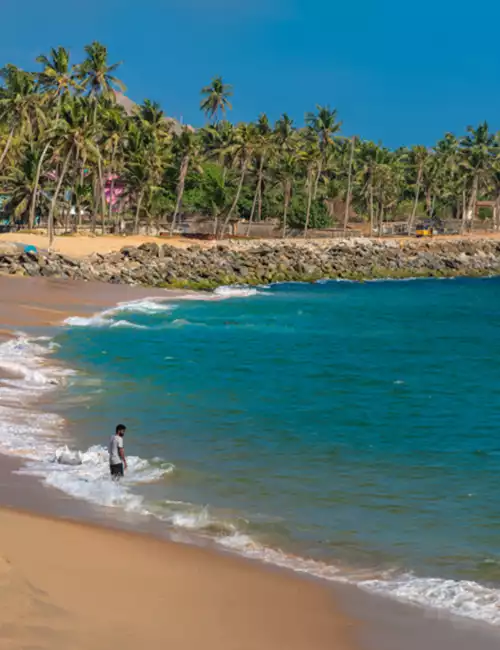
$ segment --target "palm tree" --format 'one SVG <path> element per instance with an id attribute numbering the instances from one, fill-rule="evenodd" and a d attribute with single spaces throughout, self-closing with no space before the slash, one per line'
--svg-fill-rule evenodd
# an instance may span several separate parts
<path id="1" fill-rule="evenodd" d="M 280 156 L 275 169 L 275 176 L 282 188 L 283 194 L 282 232 L 282 237 L 286 239 L 287 228 L 288 212 L 292 195 L 294 181 L 299 170 L 300 154 L 296 151 L 284 151 Z"/>
<path id="2" fill-rule="evenodd" d="M 401 186 L 403 178 L 403 172 L 401 158 L 399 155 L 383 147 L 379 147 L 377 151 L 377 158 L 373 170 L 373 183 L 374 195 L 376 206 L 376 219 L 379 237 L 382 233 L 382 228 L 386 213 L 396 205 L 401 195 Z"/>
<path id="3" fill-rule="evenodd" d="M 127 117 L 123 108 L 112 102 L 103 106 L 103 110 L 101 120 L 102 124 L 101 145 L 103 153 L 107 158 L 107 177 L 110 182 L 110 187 L 108 211 L 108 218 L 111 223 L 112 218 L 115 194 L 115 186 L 118 175 L 122 169 L 123 163 L 123 159 L 124 145 L 127 132 Z"/>
<path id="4" fill-rule="evenodd" d="M 169 139 L 171 127 L 159 103 L 146 99 L 141 106 L 138 107 L 134 116 L 140 127 L 148 139 L 155 144 L 162 140 Z"/>
<path id="5" fill-rule="evenodd" d="M 223 167 L 224 181 L 228 170 L 232 165 L 232 160 L 231 153 L 235 135 L 235 129 L 231 122 L 223 120 L 213 125 L 206 126 L 200 130 L 201 139 L 205 155 L 208 159 L 215 160 Z"/>
<path id="6" fill-rule="evenodd" d="M 170 232 L 172 236 L 174 232 L 177 218 L 181 210 L 184 193 L 186 179 L 190 166 L 196 165 L 196 170 L 200 172 L 200 162 L 199 158 L 200 154 L 199 137 L 188 127 L 184 127 L 179 135 L 174 136 L 173 149 L 173 153 L 180 161 L 176 195 L 176 205 L 172 220 Z"/>
<path id="7" fill-rule="evenodd" d="M 273 136 L 278 149 L 282 151 L 293 149 L 297 142 L 297 133 L 294 127 L 293 120 L 285 113 L 279 118 L 275 124 Z"/>
<path id="8" fill-rule="evenodd" d="M 455 216 L 461 214 L 460 207 L 461 199 L 464 189 L 464 177 L 460 170 L 459 164 L 460 160 L 459 143 L 456 137 L 450 133 L 446 133 L 444 137 L 437 142 L 434 148 L 435 160 L 440 172 L 439 175 L 439 194 L 443 203 L 451 207 Z"/>
<path id="9" fill-rule="evenodd" d="M 375 223 L 374 196 L 374 172 L 378 157 L 379 148 L 375 143 L 368 141 L 361 141 L 357 159 L 357 177 L 361 187 L 361 192 L 365 202 L 369 216 L 370 226 L 370 236 L 373 236 Z"/>
<path id="10" fill-rule="evenodd" d="M 231 85 L 224 83 L 222 77 L 218 76 L 213 78 L 211 84 L 202 88 L 201 93 L 203 97 L 199 108 L 205 113 L 207 119 L 217 122 L 220 115 L 225 118 L 227 110 L 231 110 L 232 106 L 229 99 L 233 93 Z"/>
<path id="11" fill-rule="evenodd" d="M 306 113 L 306 123 L 316 134 L 319 140 L 319 146 L 321 153 L 321 160 L 319 161 L 314 190 L 313 198 L 316 198 L 320 178 L 324 167 L 327 149 L 333 144 L 333 140 L 332 136 L 339 132 L 341 127 L 341 122 L 337 122 L 337 113 L 336 109 L 331 109 L 330 106 L 324 106 L 316 105 L 317 113 Z"/>
<path id="12" fill-rule="evenodd" d="M 0 120 L 4 122 L 8 129 L 8 136 L 0 157 L 0 170 L 11 147 L 15 133 L 22 134 L 25 130 L 31 135 L 38 123 L 42 124 L 45 120 L 45 116 L 41 108 L 42 98 L 37 92 L 35 76 L 22 70 L 13 65 L 9 64 L 0 71 L 0 77 L 3 81 L 3 85 L 0 89 Z"/>
<path id="13" fill-rule="evenodd" d="M 304 237 L 307 238 L 311 212 L 315 183 L 315 175 L 321 162 L 321 154 L 317 138 L 312 136 L 311 130 L 304 132 L 301 146 L 300 155 L 305 167 L 306 175 L 305 187 L 307 195 L 307 207 L 303 233 Z"/>
<path id="14" fill-rule="evenodd" d="M 249 235 L 257 206 L 258 206 L 258 217 L 260 222 L 262 215 L 262 197 L 263 191 L 264 169 L 269 156 L 272 150 L 273 145 L 272 132 L 267 115 L 261 114 L 255 126 L 254 160 L 257 173 L 257 182 L 246 234 Z"/>
<path id="15" fill-rule="evenodd" d="M 49 248 L 53 246 L 54 234 L 54 216 L 59 195 L 69 167 L 71 160 L 82 162 L 91 159 L 100 165 L 101 154 L 95 140 L 95 129 L 91 117 L 91 108 L 88 98 L 74 97 L 62 104 L 61 111 L 61 118 L 58 124 L 54 138 L 54 152 L 62 166 L 56 170 L 56 184 L 51 201 L 48 221 L 49 241 Z"/>
<path id="16" fill-rule="evenodd" d="M 35 204 L 39 181 L 40 173 L 40 160 L 43 160 L 44 152 L 37 144 L 28 146 L 22 151 L 21 162 L 8 168 L 5 175 L 0 178 L 2 185 L 8 193 L 9 197 L 5 206 L 16 218 L 24 221 L 28 220 L 32 228 L 31 218 L 26 219 L 26 215 L 31 214 L 31 207 Z"/>
<path id="17" fill-rule="evenodd" d="M 94 107 L 94 124 L 97 120 L 97 106 L 99 97 L 103 97 L 109 99 L 115 99 L 114 89 L 125 91 L 125 86 L 114 74 L 122 62 L 109 65 L 108 60 L 108 48 L 95 40 L 92 44 L 85 46 L 86 58 L 82 63 L 77 66 L 75 72 L 81 84 L 82 89 L 87 90 L 90 98 L 92 98 Z"/>
<path id="18" fill-rule="evenodd" d="M 45 139 L 32 144 L 30 152 L 34 163 L 36 163 L 35 175 L 30 205 L 29 218 L 28 224 L 30 229 L 33 229 L 35 223 L 36 213 L 36 209 L 40 186 L 40 182 L 43 166 L 50 148 L 52 145 L 52 141 L 49 133 Z"/>
<path id="19" fill-rule="evenodd" d="M 134 232 L 137 234 L 139 230 L 140 219 L 144 204 L 144 200 L 149 192 L 151 187 L 159 185 L 154 182 L 154 177 L 157 172 L 158 161 L 157 160 L 157 150 L 151 148 L 151 141 L 147 132 L 141 127 L 141 123 L 134 122 L 130 129 L 126 143 L 125 156 L 124 178 L 127 188 L 128 195 L 135 203 Z"/>
<path id="20" fill-rule="evenodd" d="M 472 221 L 475 214 L 478 194 L 490 171 L 494 158 L 494 153 L 497 147 L 494 136 L 489 131 L 488 122 L 484 122 L 474 129 L 471 125 L 467 129 L 467 135 L 461 140 L 462 160 L 462 166 L 469 180 L 470 190 L 469 199 L 467 209 L 463 209 L 462 232 L 472 225 Z"/>
<path id="21" fill-rule="evenodd" d="M 352 197 L 352 186 L 353 166 L 355 150 L 357 139 L 354 135 L 351 140 L 349 160 L 348 175 L 348 182 L 346 200 L 345 205 L 344 226 L 343 224 L 344 236 L 345 236 L 347 229 L 349 220 Z"/>
<path id="22" fill-rule="evenodd" d="M 236 127 L 234 141 L 230 146 L 228 153 L 233 157 L 233 160 L 239 163 L 240 175 L 239 180 L 233 202 L 224 222 L 219 237 L 224 235 L 228 225 L 236 210 L 242 191 L 248 166 L 255 144 L 255 126 L 252 124 L 241 123 Z"/>
<path id="23" fill-rule="evenodd" d="M 43 91 L 53 94 L 57 108 L 56 120 L 59 116 L 61 101 L 73 92 L 81 89 L 77 81 L 74 68 L 70 63 L 70 54 L 68 50 L 63 47 L 52 48 L 49 56 L 41 55 L 35 60 L 43 66 L 42 72 L 38 74 L 38 80 Z"/>
<path id="24" fill-rule="evenodd" d="M 415 192 L 413 206 L 411 214 L 408 220 L 408 232 L 410 233 L 415 221 L 424 174 L 425 165 L 429 157 L 429 151 L 425 146 L 417 145 L 412 148 L 408 153 L 407 160 L 404 162 L 409 162 L 410 169 L 415 169 L 416 173 Z"/>

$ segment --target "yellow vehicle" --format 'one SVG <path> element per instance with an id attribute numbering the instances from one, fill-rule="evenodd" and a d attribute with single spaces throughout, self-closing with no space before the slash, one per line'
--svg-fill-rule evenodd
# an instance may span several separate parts
<path id="1" fill-rule="evenodd" d="M 415 230 L 416 237 L 432 237 L 433 235 L 433 227 L 429 224 L 421 223 L 416 226 L 416 232 Z"/>

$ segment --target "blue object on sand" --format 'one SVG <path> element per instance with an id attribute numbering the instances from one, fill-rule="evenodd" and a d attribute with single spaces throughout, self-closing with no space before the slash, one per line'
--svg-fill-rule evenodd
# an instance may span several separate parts
<path id="1" fill-rule="evenodd" d="M 35 252 L 36 254 L 37 250 L 36 247 L 33 245 L 28 245 L 24 247 L 24 252 L 28 253 L 29 252 Z"/>

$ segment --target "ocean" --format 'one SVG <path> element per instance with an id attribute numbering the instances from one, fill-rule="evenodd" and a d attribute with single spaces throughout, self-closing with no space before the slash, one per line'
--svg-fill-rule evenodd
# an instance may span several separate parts
<path id="1" fill-rule="evenodd" d="M 164 523 L 166 531 L 186 533 L 249 557 L 329 580 L 354 583 L 364 590 L 500 626 L 500 500 L 498 494 L 500 470 L 500 278 L 480 279 L 298 283 L 256 288 L 226 287 L 205 296 L 161 302 L 156 299 L 127 303 L 91 317 L 72 317 L 53 336 L 34 339 L 31 334 L 0 344 L 0 367 L 21 375 L 2 384 L 0 450 L 27 458 L 23 471 L 77 498 L 138 516 L 149 515 Z M 130 467 L 125 482 L 111 483 L 105 447 L 115 425 L 122 422 L 128 427 L 125 442 Z"/>

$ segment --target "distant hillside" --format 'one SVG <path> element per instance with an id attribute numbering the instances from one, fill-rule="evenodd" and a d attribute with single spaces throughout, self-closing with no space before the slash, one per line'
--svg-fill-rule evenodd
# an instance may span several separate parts
<path id="1" fill-rule="evenodd" d="M 123 107 L 128 115 L 132 115 L 135 111 L 138 106 L 135 102 L 122 93 L 114 90 L 115 94 L 117 103 Z M 173 129 L 176 133 L 180 133 L 183 125 L 176 119 L 169 117 L 164 118 L 172 125 Z M 191 129 L 190 125 L 184 125 Z"/>

